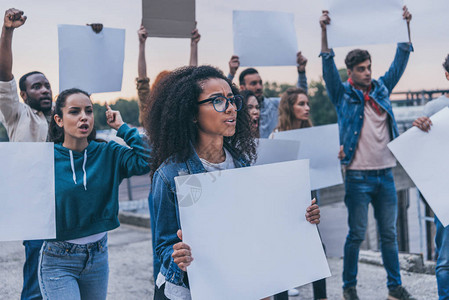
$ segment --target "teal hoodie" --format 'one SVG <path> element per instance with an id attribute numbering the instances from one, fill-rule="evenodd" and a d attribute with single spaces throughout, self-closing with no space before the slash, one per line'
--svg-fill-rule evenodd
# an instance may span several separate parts
<path id="1" fill-rule="evenodd" d="M 114 229 L 120 225 L 118 219 L 118 197 L 119 185 L 123 179 L 136 175 L 142 175 L 149 172 L 149 150 L 136 129 L 124 124 L 117 131 L 117 136 L 123 138 L 129 148 L 112 141 L 108 143 L 91 141 L 83 152 L 72 151 L 56 143 L 54 147 L 55 171 L 56 224 L 56 239 L 61 241 L 80 238 Z"/>

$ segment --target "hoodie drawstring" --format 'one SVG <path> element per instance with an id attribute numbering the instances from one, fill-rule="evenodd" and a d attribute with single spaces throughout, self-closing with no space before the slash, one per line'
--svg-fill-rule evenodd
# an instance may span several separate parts
<path id="1" fill-rule="evenodd" d="M 84 154 L 84 159 L 82 168 L 84 173 L 83 180 L 84 189 L 87 190 L 87 177 L 85 168 L 87 160 L 87 149 L 85 149 Z"/>
<path id="2" fill-rule="evenodd" d="M 87 149 L 85 149 L 84 153 L 84 157 L 83 166 L 82 166 L 84 174 L 83 177 L 83 181 L 84 189 L 87 190 L 87 174 L 85 168 L 85 167 L 87 160 Z M 72 150 L 69 150 L 71 167 L 73 176 L 73 180 L 75 184 L 77 184 L 76 180 L 76 176 L 74 164 L 73 154 Z"/>

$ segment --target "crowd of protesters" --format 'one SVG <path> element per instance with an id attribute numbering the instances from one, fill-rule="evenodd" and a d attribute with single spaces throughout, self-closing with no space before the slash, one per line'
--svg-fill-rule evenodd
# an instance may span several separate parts
<path id="1" fill-rule="evenodd" d="M 251 166 L 256 158 L 257 138 L 267 138 L 275 132 L 312 127 L 306 72 L 307 58 L 300 52 L 296 56 L 298 76 L 297 86 L 274 98 L 264 97 L 262 78 L 255 68 L 247 68 L 238 75 L 238 86 L 232 82 L 239 68 L 239 56 L 233 55 L 230 60 L 228 76 L 213 66 L 198 66 L 198 43 L 201 37 L 196 27 L 192 32 L 189 66 L 160 72 L 150 87 L 145 56 L 145 46 L 148 34 L 142 25 L 138 31 L 139 46 L 137 88 L 139 98 L 140 120 L 146 131 L 146 138 L 124 123 L 118 111 L 112 111 L 106 103 L 106 120 L 129 147 L 96 139 L 92 101 L 85 91 L 73 88 L 61 92 L 54 103 L 51 86 L 44 74 L 37 71 L 28 72 L 19 79 L 20 95 L 24 102 L 19 101 L 16 81 L 12 73 L 12 42 L 14 30 L 25 24 L 26 16 L 19 9 L 8 9 L 5 14 L 0 42 L 0 120 L 6 127 L 10 142 L 54 142 L 56 214 L 56 239 L 44 241 L 24 241 L 26 258 L 23 270 L 23 286 L 21 299 L 106 299 L 109 273 L 108 262 L 107 232 L 118 227 L 118 186 L 124 178 L 148 173 L 152 181 L 148 197 L 153 244 L 154 299 L 190 299 L 188 268 L 195 254 L 183 241 L 174 179 L 181 171 L 193 174 Z M 386 145 L 399 135 L 389 96 L 404 72 L 413 47 L 411 42 L 398 44 L 395 57 L 388 71 L 377 80 L 371 77 L 371 56 L 367 50 L 356 49 L 349 52 L 345 60 L 349 80 L 343 83 L 334 61 L 334 52 L 327 45 L 327 27 L 331 22 L 328 11 L 324 11 L 319 20 L 321 28 L 321 52 L 323 75 L 329 97 L 337 112 L 341 147 L 336 155 L 341 161 L 345 175 L 345 204 L 347 208 L 349 230 L 344 247 L 343 270 L 343 298 L 347 300 L 359 299 L 356 291 L 359 250 L 366 234 L 369 203 L 373 206 L 378 228 L 383 264 L 387 274 L 388 299 L 397 300 L 416 299 L 402 286 L 396 232 L 397 198 L 392 172 L 397 162 Z M 437 261 L 436 274 L 440 299 L 449 299 L 449 232 L 435 216 Z M 444 95 L 426 105 L 424 115 L 412 124 L 427 133 L 432 128 L 430 116 L 449 105 L 449 98 Z M 319 191 L 312 191 L 310 206 L 301 214 L 312 224 L 320 224 Z M 327 299 L 326 283 L 324 279 L 313 283 L 314 299 Z M 292 289 L 272 296 L 278 300 L 298 295 L 298 290 Z M 411 14 L 404 6 L 403 15 L 410 31 Z M 443 65 L 449 81 L 449 55 Z"/>

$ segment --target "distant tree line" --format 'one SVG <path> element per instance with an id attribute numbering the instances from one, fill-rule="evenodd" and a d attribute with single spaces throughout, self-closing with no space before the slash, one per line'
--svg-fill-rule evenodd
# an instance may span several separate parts
<path id="1" fill-rule="evenodd" d="M 132 100 L 118 99 L 115 104 L 111 104 L 110 107 L 114 110 L 120 111 L 123 121 L 133 126 L 140 126 L 139 121 L 139 109 L 137 100 Z M 110 128 L 107 124 L 105 114 L 106 110 L 105 106 L 100 104 L 94 103 L 93 107 L 95 120 L 95 129 L 98 130 L 108 129 Z"/>
<path id="2" fill-rule="evenodd" d="M 318 81 L 312 80 L 309 84 L 309 103 L 311 107 L 311 118 L 314 125 L 323 125 L 337 122 L 337 116 L 334 107 L 329 99 L 322 77 Z M 138 119 L 139 119 L 139 109 L 137 100 L 132 100 L 119 99 L 115 103 L 110 105 L 113 110 L 119 110 L 124 121 L 125 122 L 133 126 L 140 126 Z M 279 84 L 275 82 L 264 82 L 264 95 L 268 97 L 278 97 L 290 87 L 293 85 L 285 84 Z M 110 129 L 106 122 L 105 112 L 106 108 L 100 104 L 94 103 L 93 105 L 95 121 L 95 129 L 97 130 Z M 7 133 L 6 130 L 0 122 L 0 141 L 8 141 Z M 348 77 L 345 69 L 339 69 L 340 74 L 342 81 L 346 81 Z"/>

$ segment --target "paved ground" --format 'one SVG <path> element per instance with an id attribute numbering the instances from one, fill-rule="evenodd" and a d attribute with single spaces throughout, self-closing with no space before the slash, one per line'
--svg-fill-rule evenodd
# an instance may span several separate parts
<path id="1" fill-rule="evenodd" d="M 110 276 L 108 299 L 118 300 L 127 299 L 152 299 L 152 290 L 151 235 L 150 230 L 127 225 L 123 225 L 109 234 Z M 0 261 L 1 265 L 0 272 L 0 299 L 18 299 L 22 283 L 21 270 L 24 259 L 24 249 L 20 242 L 1 242 L 0 247 Z M 359 263 L 359 283 L 358 287 L 360 299 L 371 300 L 386 299 L 385 272 L 382 267 Z M 403 284 L 419 299 L 437 299 L 435 277 L 431 275 L 402 272 Z M 338 258 L 330 258 L 329 263 L 333 276 L 327 280 L 328 299 L 341 299 L 341 275 L 342 261 Z M 300 288 L 300 297 L 290 297 L 291 300 L 302 299 L 313 299 L 311 285 L 307 285 Z"/>

